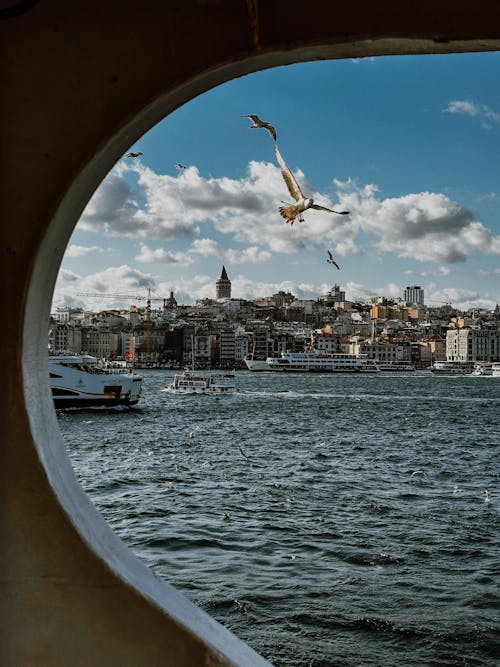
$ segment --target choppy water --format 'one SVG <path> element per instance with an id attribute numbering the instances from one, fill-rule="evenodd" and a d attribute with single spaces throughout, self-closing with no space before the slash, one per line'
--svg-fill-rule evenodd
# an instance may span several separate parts
<path id="1" fill-rule="evenodd" d="M 115 531 L 154 572 L 177 587 L 275 665 L 319 667 L 498 666 L 500 591 L 500 379 L 479 377 L 437 377 L 425 374 L 361 376 L 237 373 L 240 392 L 232 397 L 181 397 L 162 392 L 168 373 L 144 370 L 144 398 L 140 409 L 118 413 L 110 411 L 59 412 L 59 420 L 77 476 L 93 502 Z M 492 503 L 484 501 L 484 488 L 492 489 Z"/>

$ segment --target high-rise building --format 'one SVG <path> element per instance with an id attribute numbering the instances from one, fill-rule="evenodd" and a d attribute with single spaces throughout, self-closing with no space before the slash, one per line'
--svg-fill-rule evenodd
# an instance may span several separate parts
<path id="1" fill-rule="evenodd" d="M 231 282 L 228 277 L 225 267 L 223 266 L 220 278 L 216 282 L 216 299 L 231 298 Z"/>
<path id="2" fill-rule="evenodd" d="M 404 292 L 404 300 L 407 305 L 415 304 L 420 305 L 424 305 L 424 290 L 419 286 L 416 285 L 412 286 L 407 286 Z"/>

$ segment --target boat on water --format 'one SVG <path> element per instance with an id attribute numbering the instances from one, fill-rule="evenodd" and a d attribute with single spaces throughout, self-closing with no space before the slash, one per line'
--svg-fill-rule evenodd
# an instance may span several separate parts
<path id="1" fill-rule="evenodd" d="M 244 357 L 244 361 L 249 371 L 269 371 L 271 370 L 268 365 L 266 359 L 256 359 L 248 357 Z"/>
<path id="2" fill-rule="evenodd" d="M 285 372 L 308 372 L 331 373 L 335 372 L 342 373 L 376 373 L 380 372 L 377 363 L 373 360 L 361 355 L 352 355 L 340 353 L 332 354 L 327 354 L 314 350 L 309 352 L 284 352 L 278 357 L 268 357 L 266 361 L 270 371 Z"/>
<path id="3" fill-rule="evenodd" d="M 479 362 L 475 364 L 475 365 L 471 375 L 476 376 L 493 376 L 493 364 L 486 362 Z"/>
<path id="4" fill-rule="evenodd" d="M 140 400 L 142 388 L 142 377 L 131 369 L 106 367 L 94 356 L 83 354 L 68 354 L 50 354 L 48 360 L 51 391 L 56 409 L 73 408 L 131 406 L 136 405 Z"/>
<path id="5" fill-rule="evenodd" d="M 186 370 L 182 373 L 174 374 L 171 382 L 164 390 L 170 393 L 187 395 L 202 394 L 216 396 L 221 396 L 233 394 L 236 390 L 235 377 L 234 371 L 222 373 L 218 372 Z"/>
<path id="6" fill-rule="evenodd" d="M 474 369 L 474 363 L 470 362 L 451 360 L 444 360 L 440 361 L 435 361 L 433 365 L 429 368 L 435 374 L 458 375 L 471 375 Z"/>
<path id="7" fill-rule="evenodd" d="M 387 362 L 375 361 L 380 371 L 399 372 L 411 372 L 416 370 L 416 366 L 412 362 L 408 361 L 391 361 Z"/>
<path id="8" fill-rule="evenodd" d="M 492 376 L 495 377 L 500 377 L 500 362 L 495 362 L 494 364 L 493 362 L 491 368 L 492 372 Z"/>

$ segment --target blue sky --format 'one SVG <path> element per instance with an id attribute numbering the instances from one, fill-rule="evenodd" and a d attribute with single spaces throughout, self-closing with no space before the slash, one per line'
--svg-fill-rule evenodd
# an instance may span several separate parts
<path id="1" fill-rule="evenodd" d="M 232 283 L 232 297 L 252 299 L 286 289 L 300 298 L 316 298 L 338 282 L 351 300 L 380 295 L 400 297 L 406 285 L 418 284 L 424 287 L 427 305 L 451 302 L 456 308 L 493 307 L 500 299 L 500 52 L 435 56 L 412 56 L 304 63 L 255 73 L 214 88 L 177 110 L 129 147 L 145 153 L 139 160 L 121 158 L 96 192 L 75 228 L 61 267 L 52 306 L 79 305 L 93 309 L 130 306 L 130 299 L 103 299 L 83 297 L 80 293 L 114 293 L 146 296 L 148 287 L 157 298 L 167 296 L 172 288 L 180 304 L 215 295 L 215 283 L 224 264 Z M 249 129 L 251 122 L 242 115 L 257 114 L 277 128 L 279 148 L 305 193 L 327 207 L 349 209 L 348 217 L 317 211 L 306 211 L 304 224 L 287 225 L 279 215 L 278 206 L 291 199 L 276 162 L 272 137 L 264 130 Z M 326 262 L 327 248 L 334 252 L 340 271 Z"/>

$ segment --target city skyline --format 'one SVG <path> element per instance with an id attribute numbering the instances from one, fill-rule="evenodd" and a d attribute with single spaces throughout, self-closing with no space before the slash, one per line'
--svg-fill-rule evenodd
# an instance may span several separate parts
<path id="1" fill-rule="evenodd" d="M 314 298 L 341 282 L 348 300 L 361 300 L 376 296 L 402 297 L 406 285 L 422 285 L 429 306 L 451 303 L 458 309 L 496 306 L 500 292 L 500 224 L 497 156 L 500 148 L 500 96 L 496 84 L 500 53 L 417 56 L 306 63 L 260 72 L 223 84 L 180 108 L 129 147 L 142 156 L 120 159 L 98 189 L 79 220 L 65 254 L 52 307 L 67 305 L 94 308 L 127 307 L 127 301 L 78 297 L 78 293 L 152 294 L 167 297 L 172 289 L 180 304 L 215 296 L 215 282 L 225 264 L 235 298 L 256 299 L 284 290 L 302 298 Z M 277 212 L 282 200 L 291 201 L 274 155 L 274 141 L 264 129 L 249 129 L 248 113 L 255 113 L 277 128 L 279 149 L 304 190 L 324 206 L 351 210 L 346 218 L 319 211 L 306 211 L 304 224 L 286 225 Z M 331 250 L 341 271 L 327 263 L 327 251 Z"/>

